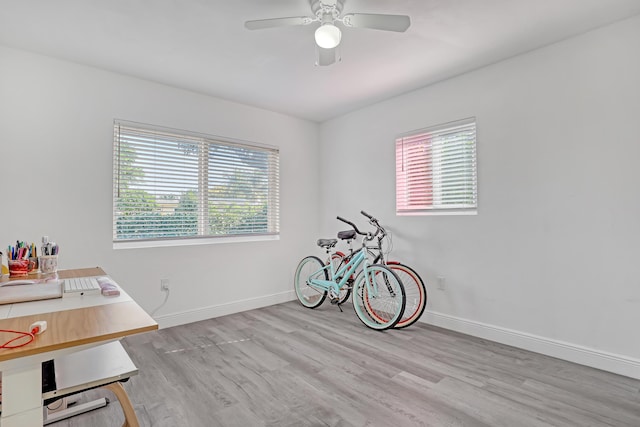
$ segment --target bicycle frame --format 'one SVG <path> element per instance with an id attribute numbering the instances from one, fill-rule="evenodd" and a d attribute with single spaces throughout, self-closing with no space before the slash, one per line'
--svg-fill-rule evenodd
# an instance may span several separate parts
<path id="1" fill-rule="evenodd" d="M 364 246 L 368 255 L 371 255 L 371 259 L 370 264 L 377 264 L 379 263 L 383 265 L 392 264 L 400 264 L 396 261 L 387 261 L 384 256 L 382 248 L 382 241 L 386 235 L 385 233 L 384 235 L 378 238 L 378 245 Z M 356 252 L 350 249 L 349 253 L 344 253 L 340 251 L 336 251 L 332 254 L 340 256 L 342 261 L 349 262 L 355 254 L 361 252 L 361 249 Z M 351 274 L 355 276 L 359 272 L 356 270 Z M 345 264 L 343 267 L 349 268 Z"/>
<path id="2" fill-rule="evenodd" d="M 344 222 L 352 226 L 356 233 L 364 236 L 362 242 L 362 247 L 356 253 L 350 248 L 349 253 L 345 254 L 339 251 L 334 251 L 332 255 L 338 255 L 341 259 L 340 264 L 341 266 L 340 271 L 348 270 L 352 260 L 356 255 L 364 253 L 369 265 L 374 264 L 391 265 L 400 263 L 396 261 L 387 261 L 384 256 L 384 252 L 382 247 L 382 243 L 388 234 L 384 228 L 376 221 L 371 223 L 376 226 L 377 231 L 373 235 L 369 233 L 366 234 L 358 230 L 354 224 L 338 217 Z M 359 265 L 356 265 L 347 278 L 346 282 L 356 277 L 360 273 L 357 269 Z M 367 241 L 372 241 L 374 237 L 377 237 L 377 245 L 367 245 Z M 333 269 L 332 257 L 330 254 L 328 262 Z M 390 292 L 393 292 L 388 282 L 387 286 Z M 369 254 L 373 260 L 369 262 L 369 258 Z M 345 277 L 341 280 L 344 281 Z M 376 290 L 377 293 L 377 285 Z"/>
<path id="3" fill-rule="evenodd" d="M 367 285 L 367 292 L 373 297 L 378 296 L 378 290 L 376 280 L 370 280 L 370 275 L 368 269 L 370 264 L 366 252 L 366 247 L 363 242 L 363 248 L 352 255 L 348 263 L 344 265 L 336 271 L 331 261 L 321 269 L 311 274 L 307 281 L 308 285 L 322 291 L 328 291 L 333 290 L 336 296 L 349 279 L 350 275 L 345 273 L 351 268 L 356 269 L 362 264 L 363 266 L 363 272 Z M 330 271 L 330 280 L 316 278 L 324 276 L 323 271 Z M 342 276 L 338 282 L 336 278 Z"/>

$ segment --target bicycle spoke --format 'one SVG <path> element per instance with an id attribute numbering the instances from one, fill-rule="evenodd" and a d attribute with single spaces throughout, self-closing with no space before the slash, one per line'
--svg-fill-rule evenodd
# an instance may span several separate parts
<path id="1" fill-rule="evenodd" d="M 368 268 L 368 271 L 361 273 L 356 280 L 354 287 L 355 296 L 353 300 L 354 306 L 356 313 L 362 322 L 370 328 L 382 330 L 392 327 L 399 321 L 402 316 L 406 302 L 403 288 L 401 283 L 395 274 L 389 269 L 383 266 L 373 265 Z"/>
<path id="2" fill-rule="evenodd" d="M 309 284 L 309 279 L 314 278 L 327 279 L 327 273 L 322 262 L 318 257 L 310 256 L 303 259 L 298 265 L 294 279 L 294 286 L 297 297 L 301 304 L 309 308 L 314 308 L 320 305 L 326 298 L 327 292 L 319 289 Z"/>

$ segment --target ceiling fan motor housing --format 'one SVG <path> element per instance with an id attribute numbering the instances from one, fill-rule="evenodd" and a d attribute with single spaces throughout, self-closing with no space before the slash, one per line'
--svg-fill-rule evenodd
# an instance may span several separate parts
<path id="1" fill-rule="evenodd" d="M 332 23 L 337 20 L 339 16 L 342 12 L 345 0 L 310 0 L 312 12 L 314 13 L 321 23 Z"/>

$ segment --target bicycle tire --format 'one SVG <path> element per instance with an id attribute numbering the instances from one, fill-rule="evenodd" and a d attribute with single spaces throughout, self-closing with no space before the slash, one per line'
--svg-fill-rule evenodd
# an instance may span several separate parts
<path id="1" fill-rule="evenodd" d="M 383 265 L 375 264 L 368 267 L 369 277 L 374 278 L 377 289 L 377 295 L 371 295 L 365 282 L 365 270 L 361 271 L 356 278 L 354 283 L 352 300 L 354 309 L 358 318 L 368 327 L 375 330 L 384 330 L 394 327 L 402 317 L 405 308 L 406 300 L 404 288 L 398 276 L 389 268 Z"/>
<path id="2" fill-rule="evenodd" d="M 322 274 L 325 280 L 328 280 L 328 275 L 326 269 L 323 269 L 324 264 L 318 257 L 312 256 L 307 256 L 300 261 L 296 269 L 294 280 L 294 287 L 298 301 L 304 306 L 308 308 L 315 308 L 323 303 L 327 295 L 327 291 L 320 291 L 307 284 L 307 280 L 315 273 Z"/>
<path id="3" fill-rule="evenodd" d="M 428 297 L 426 287 L 420 275 L 412 268 L 404 264 L 397 262 L 388 262 L 386 265 L 396 273 L 402 282 L 405 290 L 406 300 L 406 304 L 404 313 L 401 319 L 394 327 L 397 329 L 405 328 L 415 323 L 421 317 L 425 310 Z"/>
<path id="4" fill-rule="evenodd" d="M 338 304 L 340 305 L 346 302 L 349 298 L 351 294 L 352 290 L 353 278 L 353 273 L 350 278 L 352 283 L 347 285 L 341 288 L 338 296 Z M 337 251 L 331 255 L 331 262 L 333 263 L 334 271 L 336 271 L 344 265 L 344 260 L 345 254 L 340 251 Z"/>

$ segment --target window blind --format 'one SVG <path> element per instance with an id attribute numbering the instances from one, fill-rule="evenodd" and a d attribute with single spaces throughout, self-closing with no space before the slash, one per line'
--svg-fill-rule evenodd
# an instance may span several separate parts
<path id="1" fill-rule="evenodd" d="M 396 213 L 400 215 L 421 214 L 437 211 L 475 211 L 477 206 L 476 139 L 476 126 L 475 117 L 416 131 L 396 139 Z"/>
<path id="2" fill-rule="evenodd" d="M 113 242 L 148 240 L 248 235 L 271 235 L 279 233 L 279 153 L 276 148 L 249 143 L 227 140 L 211 136 L 122 121 L 114 121 Z"/>

